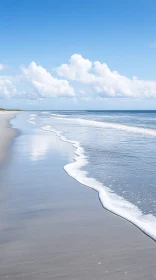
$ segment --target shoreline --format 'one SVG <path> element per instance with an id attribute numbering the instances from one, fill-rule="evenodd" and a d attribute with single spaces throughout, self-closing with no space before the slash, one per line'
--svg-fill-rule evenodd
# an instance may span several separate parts
<path id="1" fill-rule="evenodd" d="M 12 127 L 11 123 L 10 122 L 12 119 L 16 117 L 17 112 L 1 111 L 0 112 L 0 130 L 1 134 L 0 143 L 0 169 L 4 167 L 2 166 L 5 165 L 5 161 L 6 162 L 10 152 L 10 148 L 13 141 L 18 135 L 19 133 L 18 129 Z"/>
<path id="2" fill-rule="evenodd" d="M 99 201 L 98 194 L 90 189 L 85 187 L 67 174 L 63 168 L 66 164 L 72 161 L 73 149 L 69 144 L 62 141 L 53 133 L 47 131 L 43 131 L 39 128 L 25 122 L 21 122 L 21 117 L 18 127 L 18 116 L 13 122 L 14 126 L 19 128 L 22 136 L 15 139 L 13 147 L 11 159 L 4 169 L 4 173 L 2 177 L 3 195 L 2 203 L 0 203 L 0 212 L 2 216 L 0 227 L 1 234 L 0 239 L 0 279 L 5 280 L 6 277 L 12 280 L 20 279 L 25 280 L 31 279 L 36 280 L 48 280 L 52 279 L 67 280 L 73 279 L 78 280 L 82 279 L 90 280 L 101 279 L 116 280 L 145 279 L 155 280 L 155 264 L 156 254 L 154 242 L 133 225 L 125 220 L 103 209 Z M 45 144 L 42 151 L 41 143 Z"/>
<path id="3" fill-rule="evenodd" d="M 153 215 L 150 221 L 147 214 L 146 217 L 138 207 L 127 200 L 124 199 L 120 196 L 114 193 L 111 200 L 111 191 L 100 182 L 93 177 L 88 177 L 84 170 L 81 168 L 85 166 L 89 163 L 85 155 L 85 151 L 81 146 L 79 142 L 69 140 L 58 131 L 54 130 L 49 126 L 44 126 L 40 129 L 54 133 L 60 140 L 69 144 L 74 148 L 73 157 L 73 162 L 68 163 L 67 162 L 63 168 L 68 175 L 82 185 L 97 192 L 98 193 L 99 201 L 103 208 L 116 216 L 121 218 L 130 223 L 137 228 L 144 234 L 153 241 L 156 242 L 156 234 L 154 231 L 154 229 L 152 228 L 154 221 L 156 226 L 156 220 Z M 30 122 L 35 123 L 30 117 Z M 120 205 L 117 205 L 118 200 Z M 111 201 L 109 204 L 109 200 Z"/>

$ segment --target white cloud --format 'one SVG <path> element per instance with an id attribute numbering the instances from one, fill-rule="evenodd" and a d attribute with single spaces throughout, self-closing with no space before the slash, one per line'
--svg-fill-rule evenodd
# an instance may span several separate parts
<path id="1" fill-rule="evenodd" d="M 31 62 L 28 66 L 21 66 L 19 75 L 10 76 L 0 75 L 0 98 L 9 97 L 9 98 L 13 97 L 38 100 L 46 100 L 47 98 L 66 97 L 79 98 L 85 100 L 89 100 L 93 98 L 103 99 L 104 98 L 134 98 L 138 99 L 145 98 L 156 98 L 156 81 L 144 80 L 139 80 L 136 76 L 131 79 L 115 71 L 110 70 L 107 64 L 97 61 L 93 62 L 84 58 L 79 54 L 75 54 L 71 56 L 68 64 L 62 64 L 60 67 L 56 68 L 57 75 L 61 77 L 60 79 L 55 77 L 42 66 L 38 66 L 35 62 Z M 1 63 L 0 65 L 0 69 L 4 69 Z"/>
<path id="2" fill-rule="evenodd" d="M 14 85 L 12 81 L 12 78 L 8 76 L 9 77 L 5 76 L 0 76 L 0 98 L 9 97 L 15 96 L 17 93 L 16 87 Z"/>
<path id="3" fill-rule="evenodd" d="M 58 79 L 53 77 L 46 69 L 41 66 L 38 66 L 35 62 L 31 62 L 28 66 L 29 67 L 21 66 L 21 69 L 24 76 L 24 80 L 25 78 L 28 84 L 29 82 L 36 91 L 37 97 L 43 97 L 47 98 L 56 97 L 61 97 L 63 96 L 68 97 L 72 97 L 75 95 L 74 90 L 69 84 L 70 83 L 66 80 Z"/>
<path id="4" fill-rule="evenodd" d="M 139 98 L 143 98 L 156 97 L 156 81 L 140 80 L 135 77 L 131 79 L 118 73 L 117 71 L 111 71 L 107 65 L 98 61 L 92 62 L 87 59 L 85 59 L 80 55 L 76 54 L 72 55 L 69 61 L 69 64 L 63 64 L 56 69 L 57 74 L 71 80 L 77 81 L 81 83 L 81 91 L 82 89 L 82 83 L 89 86 L 88 90 L 88 94 L 92 93 L 94 96 L 107 97 L 122 97 Z"/>
<path id="5" fill-rule="evenodd" d="M 76 54 L 72 55 L 69 61 L 69 64 L 63 64 L 59 67 L 56 70 L 58 75 L 66 78 L 70 80 L 77 80 L 82 82 L 86 82 L 91 79 L 92 79 L 92 75 L 89 73 L 87 73 L 91 70 L 92 66 L 92 62 L 87 59 L 85 59 L 79 54 Z"/>
<path id="6" fill-rule="evenodd" d="M 96 92 L 101 94 L 101 95 L 113 97 L 133 97 L 131 98 L 138 97 L 140 98 L 145 97 L 156 97 L 156 81 L 149 81 L 139 80 L 135 77 L 132 78 L 134 79 L 130 79 L 125 76 L 121 75 L 116 71 L 111 71 L 106 64 L 101 64 L 100 62 L 96 61 L 94 64 L 95 71 L 98 75 L 95 79 L 93 87 L 94 87 Z M 96 91 L 96 86 L 98 87 Z"/>

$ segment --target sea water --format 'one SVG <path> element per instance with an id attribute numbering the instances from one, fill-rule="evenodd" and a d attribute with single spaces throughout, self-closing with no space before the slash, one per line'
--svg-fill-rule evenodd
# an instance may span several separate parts
<path id="1" fill-rule="evenodd" d="M 57 134 L 63 141 L 67 141 L 74 146 L 75 150 L 72 163 L 67 163 L 64 168 L 67 173 L 78 181 L 86 186 L 96 190 L 99 194 L 99 198 L 103 206 L 110 211 L 128 220 L 137 226 L 144 232 L 156 241 L 156 111 L 46 111 L 44 112 L 35 112 L 30 114 L 29 121 L 33 125 L 39 126 L 41 130 L 50 131 Z"/>

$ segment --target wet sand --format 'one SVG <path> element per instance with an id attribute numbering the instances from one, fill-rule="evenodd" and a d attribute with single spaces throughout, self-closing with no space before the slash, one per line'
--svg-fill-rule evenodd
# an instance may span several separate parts
<path id="1" fill-rule="evenodd" d="M 5 160 L 8 154 L 8 149 L 10 144 L 12 140 L 15 136 L 17 134 L 15 130 L 10 127 L 8 121 L 15 116 L 15 113 L 9 112 L 0 112 L 0 167 Z"/>
<path id="2" fill-rule="evenodd" d="M 155 242 L 146 236 L 138 229 L 128 222 L 110 213 L 103 208 L 100 203 L 96 192 L 83 186 L 67 175 L 62 167 L 68 162 L 72 160 L 73 149 L 66 143 L 61 142 L 55 134 L 41 131 L 34 128 L 31 124 L 27 127 L 22 129 L 21 134 L 15 141 L 11 149 L 12 155 L 5 168 L 3 176 L 1 176 L 0 205 L 0 280 L 8 279 L 33 280 L 61 279 L 70 280 L 98 280 L 108 279 L 129 280 L 131 279 L 152 280 L 156 279 L 156 246 Z"/>

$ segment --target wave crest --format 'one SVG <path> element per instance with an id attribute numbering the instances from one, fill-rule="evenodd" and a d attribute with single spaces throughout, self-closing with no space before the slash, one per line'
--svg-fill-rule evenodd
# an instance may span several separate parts
<path id="1" fill-rule="evenodd" d="M 91 120 L 88 120 L 80 118 L 66 118 L 59 115 L 54 115 L 52 116 L 58 119 L 63 119 L 69 121 L 73 121 L 79 124 L 80 125 L 85 125 L 97 127 L 110 128 L 111 128 L 128 132 L 136 133 L 153 136 L 156 136 L 156 129 L 146 128 L 137 126 L 133 126 L 124 124 L 109 122 L 103 122 Z"/>

